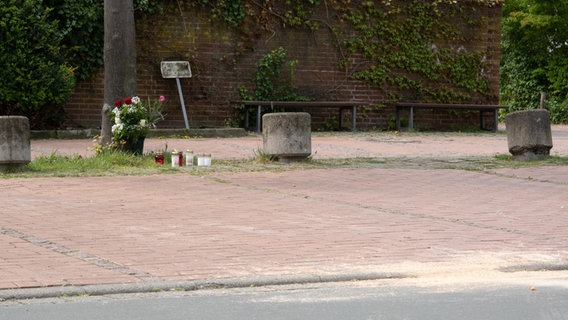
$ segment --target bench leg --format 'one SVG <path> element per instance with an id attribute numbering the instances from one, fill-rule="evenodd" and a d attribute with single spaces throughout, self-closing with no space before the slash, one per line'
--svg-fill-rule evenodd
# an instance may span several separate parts
<path id="1" fill-rule="evenodd" d="M 352 111 L 351 109 L 352 115 L 352 130 L 353 132 L 356 131 L 356 106 L 352 106 Z"/>
<path id="2" fill-rule="evenodd" d="M 339 110 L 339 117 L 338 130 L 341 131 L 343 127 L 343 108 L 340 107 Z"/>
<path id="3" fill-rule="evenodd" d="M 414 116 L 413 107 L 410 107 L 409 110 L 409 117 L 408 130 L 411 131 L 413 130 L 413 122 Z"/>
<path id="4" fill-rule="evenodd" d="M 400 114 L 400 107 L 398 106 L 396 106 L 396 130 L 399 131 L 400 131 L 401 127 Z"/>
<path id="5" fill-rule="evenodd" d="M 257 126 L 256 130 L 258 134 L 259 133 L 261 132 L 261 106 L 257 106 Z"/>
<path id="6" fill-rule="evenodd" d="M 486 125 L 484 116 L 485 112 L 482 110 L 480 110 L 480 129 L 483 130 L 490 130 L 493 132 L 497 132 L 498 128 L 498 114 L 497 109 L 495 109 L 490 112 L 492 112 L 493 120 L 493 126 L 490 128 L 492 129 L 486 128 Z"/>
<path id="7" fill-rule="evenodd" d="M 402 127 L 401 128 L 401 123 L 400 112 L 401 108 L 404 108 L 401 106 L 397 106 L 396 109 L 396 125 L 397 131 L 401 131 Z M 409 108 L 408 115 L 409 113 L 408 126 L 408 131 L 412 131 L 413 129 L 413 122 L 414 116 L 413 107 L 407 107 Z"/>

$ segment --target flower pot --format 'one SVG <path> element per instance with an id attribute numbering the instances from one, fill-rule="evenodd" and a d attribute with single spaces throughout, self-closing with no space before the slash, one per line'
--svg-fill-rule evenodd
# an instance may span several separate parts
<path id="1" fill-rule="evenodd" d="M 124 144 L 121 145 L 121 150 L 128 153 L 132 153 L 134 155 L 142 155 L 143 153 L 145 137 L 139 137 L 135 138 L 131 138 L 124 141 Z"/>

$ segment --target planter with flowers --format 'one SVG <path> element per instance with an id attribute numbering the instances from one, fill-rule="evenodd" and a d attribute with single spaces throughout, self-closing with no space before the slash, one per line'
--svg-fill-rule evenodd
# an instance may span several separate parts
<path id="1" fill-rule="evenodd" d="M 164 118 L 161 111 L 162 105 L 166 100 L 164 96 L 160 96 L 157 101 L 152 102 L 149 98 L 147 102 L 143 102 L 138 96 L 128 97 L 123 100 L 116 100 L 115 107 L 107 112 L 112 124 L 112 138 L 114 146 L 120 150 L 138 155 L 143 154 L 144 141 L 150 129 L 156 127 L 156 123 Z"/>

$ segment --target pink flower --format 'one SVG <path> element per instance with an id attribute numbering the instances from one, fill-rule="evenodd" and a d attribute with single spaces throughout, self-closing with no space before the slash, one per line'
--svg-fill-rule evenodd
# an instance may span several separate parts
<path id="1" fill-rule="evenodd" d="M 159 102 L 165 102 L 166 100 L 165 96 L 161 95 L 160 97 L 159 95 Z"/>
<path id="2" fill-rule="evenodd" d="M 114 103 L 117 108 L 121 107 L 122 105 L 122 101 L 119 99 L 114 102 L 116 103 Z"/>
<path id="3" fill-rule="evenodd" d="M 127 105 L 133 104 L 132 103 L 132 99 L 129 97 L 128 97 L 124 99 L 124 103 Z"/>

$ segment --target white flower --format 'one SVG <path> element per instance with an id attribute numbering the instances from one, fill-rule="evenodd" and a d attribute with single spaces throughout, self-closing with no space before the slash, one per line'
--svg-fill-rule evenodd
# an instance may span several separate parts
<path id="1" fill-rule="evenodd" d="M 139 104 L 141 100 L 138 96 L 135 96 L 131 98 L 132 102 L 132 104 Z"/>
<path id="2" fill-rule="evenodd" d="M 112 126 L 111 130 L 113 134 L 117 131 L 119 132 L 122 131 L 122 130 L 124 126 L 123 124 L 116 124 Z"/>
<path id="3" fill-rule="evenodd" d="M 146 119 L 141 119 L 140 122 L 140 126 L 145 127 L 146 125 Z"/>

